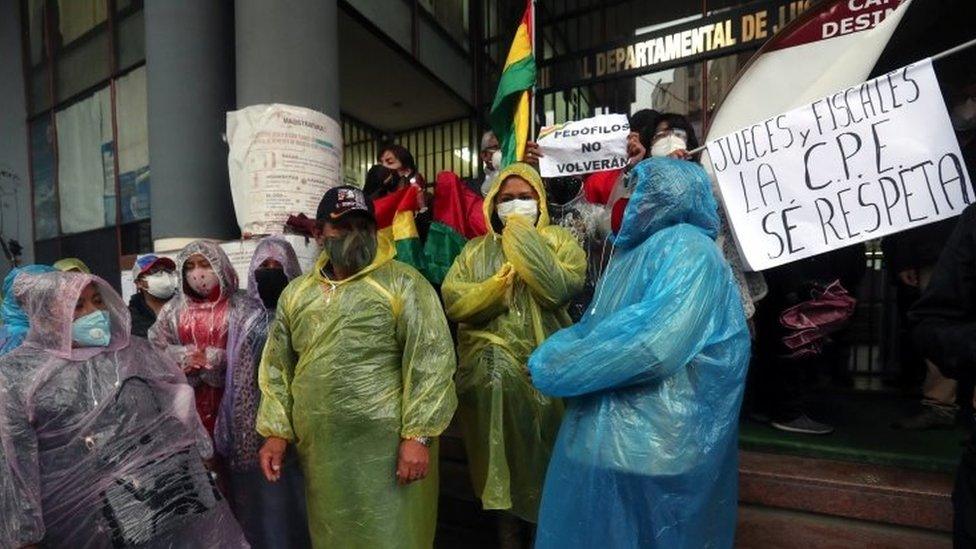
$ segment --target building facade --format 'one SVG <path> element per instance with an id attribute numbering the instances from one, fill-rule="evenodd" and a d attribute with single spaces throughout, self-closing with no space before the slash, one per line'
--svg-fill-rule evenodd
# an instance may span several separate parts
<path id="1" fill-rule="evenodd" d="M 382 142 L 396 141 L 410 148 L 428 179 L 445 168 L 467 178 L 478 172 L 477 148 L 502 64 L 525 3 L 520 0 L 369 0 L 264 2 L 249 0 L 203 2 L 124 0 L 0 0 L 4 17 L 0 33 L 6 79 L 0 90 L 6 107 L 0 118 L 6 149 L 0 158 L 0 208 L 6 267 L 21 246 L 20 262 L 50 262 L 65 256 L 79 257 L 114 285 L 135 254 L 176 247 L 190 237 L 238 238 L 227 180 L 226 144 L 222 138 L 226 111 L 261 102 L 297 103 L 342 120 L 345 181 L 360 184 Z M 538 121 L 542 124 L 583 118 L 601 112 L 631 113 L 644 107 L 686 115 L 700 133 L 741 67 L 769 35 L 808 6 L 811 0 L 700 0 L 662 3 L 637 0 L 541 0 L 537 2 Z M 653 43 L 675 44 L 685 32 L 700 42 L 690 52 L 651 50 Z"/>

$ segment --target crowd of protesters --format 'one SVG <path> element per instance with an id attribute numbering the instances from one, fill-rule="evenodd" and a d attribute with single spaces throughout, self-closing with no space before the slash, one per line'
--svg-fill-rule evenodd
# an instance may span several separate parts
<path id="1" fill-rule="evenodd" d="M 462 432 L 474 494 L 496 517 L 502 547 L 669 547 L 732 546 L 736 519 L 738 422 L 750 369 L 751 413 L 779 429 L 806 434 L 829 434 L 833 427 L 810 417 L 804 405 L 804 370 L 812 360 L 845 364 L 844 321 L 831 329 L 832 336 L 792 345 L 788 313 L 818 300 L 850 309 L 865 266 L 862 244 L 755 275 L 741 272 L 708 177 L 692 152 L 699 146 L 693 126 L 681 115 L 644 110 L 630 116 L 626 169 L 544 180 L 536 169 L 543 150 L 529 142 L 522 161 L 503 166 L 497 138 L 488 131 L 481 140 L 482 175 L 468 182 L 446 176 L 429 185 L 406 148 L 393 144 L 382 148 L 362 187 L 330 188 L 319 204 L 313 233 L 321 252 L 313 268 L 302 274 L 292 245 L 278 236 L 261 237 L 247 272 L 238 274 L 219 244 L 195 240 L 174 256 L 142 255 L 131 268 L 136 291 L 128 303 L 76 258 L 14 269 L 4 280 L 0 342 L 0 542 L 3 546 L 300 547 L 430 547 L 435 541 L 438 493 L 438 438 L 454 419 Z M 901 422 L 905 429 L 954 424 L 956 378 L 971 387 L 976 354 L 976 212 L 969 207 L 959 223 L 942 226 L 945 250 L 911 254 L 911 234 L 887 242 L 900 285 L 923 291 L 907 315 L 917 323 L 917 347 L 928 363 L 926 414 Z M 378 223 L 375 203 L 404 189 L 416 189 L 412 219 L 421 242 L 429 238 L 446 198 L 468 205 L 463 222 L 483 229 L 457 246 L 449 270 L 436 280 L 405 262 Z M 976 451 L 970 445 L 961 477 L 957 532 L 973 532 L 976 487 Z M 957 127 L 963 137 L 973 131 L 973 111 Z"/>

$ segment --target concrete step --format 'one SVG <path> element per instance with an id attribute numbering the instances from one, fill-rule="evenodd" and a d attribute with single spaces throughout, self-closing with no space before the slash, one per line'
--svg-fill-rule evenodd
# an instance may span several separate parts
<path id="1" fill-rule="evenodd" d="M 949 547 L 952 516 L 951 500 L 952 476 L 948 474 L 860 463 L 743 451 L 740 455 L 740 501 L 737 546 L 747 547 Z"/>
<path id="2" fill-rule="evenodd" d="M 851 547 L 950 547 L 952 474 L 897 467 L 751 451 L 740 451 L 739 521 L 736 546 L 753 548 L 778 547 L 846 548 Z M 462 442 L 454 428 L 441 438 L 441 497 L 437 547 L 490 547 L 495 545 L 495 517 L 481 510 L 471 489 Z"/>

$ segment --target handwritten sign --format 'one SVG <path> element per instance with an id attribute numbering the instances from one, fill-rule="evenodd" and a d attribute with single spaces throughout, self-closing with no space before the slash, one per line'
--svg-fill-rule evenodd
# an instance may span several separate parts
<path id="1" fill-rule="evenodd" d="M 925 60 L 844 90 L 791 111 L 763 121 L 708 143 L 708 154 L 718 180 L 724 206 L 738 244 L 750 270 L 761 270 L 958 215 L 975 198 L 930 60 Z"/>
<path id="2" fill-rule="evenodd" d="M 600 116 L 543 128 L 537 141 L 543 156 L 540 160 L 540 172 L 543 177 L 558 177 L 610 170 L 624 167 L 627 162 L 626 141 L 629 130 L 628 118 L 620 113 Z"/>
<path id="3" fill-rule="evenodd" d="M 326 190 L 339 185 L 341 176 L 342 142 L 340 126 L 336 121 L 321 113 L 305 108 L 278 104 L 250 106 L 227 114 L 228 166 L 234 208 L 242 232 L 257 234 L 281 234 L 289 215 L 301 213 L 313 218 L 318 204 Z"/>

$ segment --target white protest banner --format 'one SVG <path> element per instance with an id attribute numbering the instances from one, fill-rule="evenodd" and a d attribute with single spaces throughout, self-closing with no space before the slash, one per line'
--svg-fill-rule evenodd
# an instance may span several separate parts
<path id="1" fill-rule="evenodd" d="M 249 106 L 240 110 L 227 113 L 227 139 L 229 146 L 228 165 L 233 202 L 241 231 L 256 234 L 280 234 L 289 215 L 301 213 L 314 217 L 317 206 L 325 191 L 340 184 L 342 151 L 341 128 L 336 121 L 321 113 L 309 109 L 279 104 Z"/>
<path id="2" fill-rule="evenodd" d="M 951 217 L 975 199 L 930 59 L 924 60 L 758 123 L 708 143 L 708 153 L 720 187 L 724 207 L 738 245 L 750 270 L 761 270 Z"/>
<path id="3" fill-rule="evenodd" d="M 598 116 L 582 120 L 546 127 L 541 130 L 537 142 L 543 155 L 540 159 L 539 167 L 542 177 L 559 177 L 622 168 L 627 162 L 626 141 L 629 129 L 627 116 L 620 114 Z"/>

